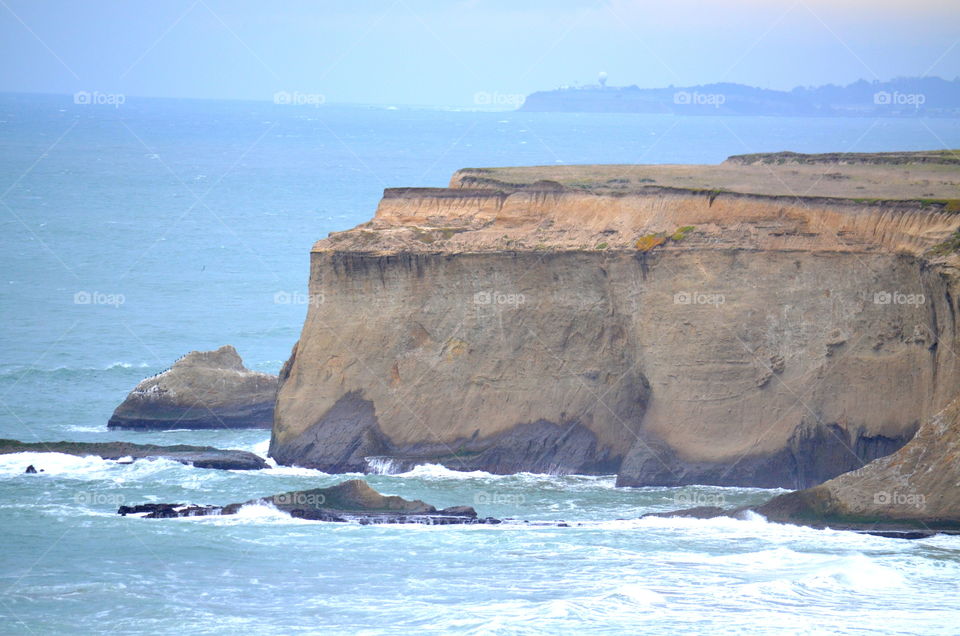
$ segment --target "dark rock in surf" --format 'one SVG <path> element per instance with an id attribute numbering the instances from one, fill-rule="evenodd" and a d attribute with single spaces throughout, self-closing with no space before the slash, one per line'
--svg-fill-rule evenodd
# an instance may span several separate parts
<path id="1" fill-rule="evenodd" d="M 145 504 L 134 506 L 121 506 L 117 513 L 125 516 L 135 514 L 152 519 L 180 517 L 234 515 L 245 505 L 265 504 L 271 505 L 295 518 L 333 522 L 355 522 L 363 525 L 413 523 L 430 525 L 477 524 L 499 524 L 500 520 L 488 517 L 480 518 L 472 507 L 456 506 L 440 510 L 419 500 L 409 501 L 397 496 L 382 495 L 362 480 L 350 480 L 331 487 L 289 492 L 222 506 L 208 506 L 185 504 Z"/>
<path id="2" fill-rule="evenodd" d="M 225 450 L 203 446 L 177 445 L 168 446 L 135 444 L 127 442 L 110 442 L 94 443 L 61 441 L 57 442 L 38 442 L 32 443 L 6 439 L 0 439 L 0 455 L 23 452 L 60 453 L 83 457 L 88 456 L 98 456 L 104 459 L 115 460 L 128 457 L 132 460 L 149 459 L 168 459 L 200 468 L 235 470 L 256 470 L 266 468 L 267 464 L 264 459 L 251 452 L 236 450 Z M 26 472 L 30 473 L 38 471 L 31 465 Z"/>

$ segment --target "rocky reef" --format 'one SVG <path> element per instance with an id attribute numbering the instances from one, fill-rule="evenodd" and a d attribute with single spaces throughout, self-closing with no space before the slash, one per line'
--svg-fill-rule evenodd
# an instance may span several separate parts
<path id="1" fill-rule="evenodd" d="M 379 493 L 362 480 L 353 479 L 331 487 L 289 492 L 225 506 L 206 506 L 186 504 L 144 504 L 132 506 L 121 506 L 117 513 L 123 515 L 136 515 L 151 519 L 235 514 L 245 505 L 270 505 L 297 518 L 319 521 L 336 522 L 356 522 L 364 525 L 386 523 L 413 523 L 431 525 L 470 524 L 498 524 L 499 520 L 492 518 L 479 518 L 473 508 L 464 505 L 440 510 L 419 500 L 409 501 L 397 496 L 386 496 Z"/>
<path id="2" fill-rule="evenodd" d="M 132 460 L 145 459 L 167 459 L 201 468 L 236 470 L 256 470 L 266 468 L 267 464 L 262 458 L 253 453 L 239 450 L 224 450 L 206 446 L 175 445 L 167 446 L 129 443 L 116 441 L 112 442 L 36 442 L 30 443 L 7 439 L 0 439 L 0 454 L 8 454 L 25 452 L 46 453 L 59 453 L 83 457 L 88 456 L 98 456 L 104 459 L 116 460 L 127 458 Z M 26 472 L 37 473 L 36 467 L 27 466 Z M 42 473 L 42 464 L 38 463 Z"/>
<path id="3" fill-rule="evenodd" d="M 116 409 L 108 423 L 108 428 L 152 429 L 271 428 L 277 385 L 277 376 L 248 370 L 234 347 L 227 345 L 213 351 L 193 351 L 176 361 L 170 369 L 140 382 Z"/>
<path id="4" fill-rule="evenodd" d="M 311 253 L 311 305 L 299 340 L 281 374 L 270 453 L 278 462 L 341 472 L 432 462 L 465 471 L 617 474 L 619 486 L 704 484 L 796 488 L 811 487 L 901 449 L 925 422 L 956 398 L 960 381 L 957 340 L 960 167 L 943 153 L 809 156 L 782 154 L 737 157 L 716 166 L 575 166 L 470 169 L 455 173 L 448 188 L 387 189 L 372 221 L 317 242 Z"/>

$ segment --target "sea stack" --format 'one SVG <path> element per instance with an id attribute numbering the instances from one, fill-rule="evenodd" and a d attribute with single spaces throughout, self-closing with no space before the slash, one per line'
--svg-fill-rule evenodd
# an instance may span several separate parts
<path id="1" fill-rule="evenodd" d="M 315 243 L 311 256 L 310 306 L 301 337 L 281 375 L 270 453 L 278 462 L 341 472 L 370 470 L 371 460 L 403 469 L 422 462 L 489 472 L 616 473 L 619 486 L 713 485 L 807 488 L 901 449 L 923 423 L 956 399 L 960 385 L 957 333 L 960 163 L 948 152 L 809 155 L 786 153 L 734 157 L 721 164 L 700 166 L 564 166 L 470 169 L 455 173 L 449 187 L 387 189 L 372 221 Z"/>
<path id="2" fill-rule="evenodd" d="M 272 426 L 278 376 L 248 370 L 233 345 L 226 345 L 214 351 L 193 351 L 176 361 L 170 369 L 140 382 L 114 412 L 108 423 L 109 428 L 154 429 L 267 428 Z"/>

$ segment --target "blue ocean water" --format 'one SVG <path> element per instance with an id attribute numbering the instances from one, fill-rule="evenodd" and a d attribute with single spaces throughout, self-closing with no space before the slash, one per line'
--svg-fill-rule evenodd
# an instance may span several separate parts
<path id="1" fill-rule="evenodd" d="M 494 528 L 374 528 L 301 523 L 256 506 L 237 518 L 155 521 L 121 518 L 113 514 L 118 504 L 160 500 L 223 504 L 291 489 L 331 485 L 343 477 L 284 467 L 251 474 L 209 471 L 160 462 L 125 465 L 93 459 L 16 455 L 0 457 L 0 522 L 6 546 L 0 554 L 0 630 L 19 633 L 120 631 L 221 633 L 241 629 L 262 633 L 447 632 L 489 633 L 600 632 L 955 633 L 960 622 L 960 539 L 939 537 L 914 543 L 778 526 L 761 521 L 635 520 L 642 512 L 670 509 L 697 493 L 732 505 L 762 500 L 772 492 L 738 489 L 614 489 L 612 478 L 464 475 L 433 467 L 369 478 L 377 489 L 439 505 L 475 504 L 481 513 L 529 521 L 565 519 L 575 527 L 560 528 L 518 523 Z M 296 106 L 249 102 L 129 99 L 120 107 L 74 104 L 69 96 L 0 95 L 0 325 L 0 437 L 29 441 L 69 439 L 208 444 L 266 452 L 265 431 L 107 432 L 106 420 L 132 386 L 188 351 L 233 343 L 251 368 L 276 373 L 298 336 L 304 315 L 309 246 L 316 240 L 369 219 L 385 186 L 443 186 L 460 167 L 570 163 L 699 163 L 720 161 L 732 154 L 789 149 L 802 152 L 905 150 L 960 147 L 960 120 L 747 118 L 494 112 L 352 106 Z M 21 475 L 29 462 L 48 469 L 42 476 Z"/>

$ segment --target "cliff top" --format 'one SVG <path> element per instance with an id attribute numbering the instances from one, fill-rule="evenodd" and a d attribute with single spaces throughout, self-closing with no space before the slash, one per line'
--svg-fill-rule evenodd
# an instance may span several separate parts
<path id="1" fill-rule="evenodd" d="M 643 192 L 651 187 L 728 191 L 749 194 L 802 197 L 827 197 L 857 199 L 960 199 L 960 151 L 943 151 L 805 154 L 786 152 L 736 155 L 717 165 L 627 165 L 613 164 L 478 168 L 461 169 L 450 181 L 450 188 L 516 189 L 552 183 L 584 192 L 618 195 Z"/>
<path id="2" fill-rule="evenodd" d="M 236 371 L 246 371 L 241 358 L 235 348 L 231 345 L 225 345 L 216 350 L 210 351 L 192 351 L 182 357 L 175 362 L 173 367 L 179 370 L 189 368 L 198 367 L 215 368 Z"/>
<path id="3" fill-rule="evenodd" d="M 346 232 L 333 233 L 313 246 L 315 252 L 407 253 L 412 252 L 449 253 L 542 250 L 631 250 L 720 248 L 870 251 L 880 249 L 953 258 L 960 245 L 960 152 L 948 151 L 804 154 L 785 152 L 734 156 L 717 165 L 567 165 L 462 169 L 453 175 L 448 188 L 393 188 L 385 190 L 374 219 Z"/>

